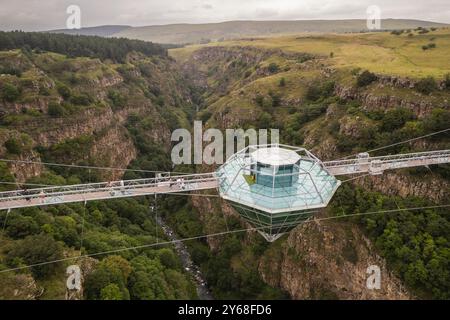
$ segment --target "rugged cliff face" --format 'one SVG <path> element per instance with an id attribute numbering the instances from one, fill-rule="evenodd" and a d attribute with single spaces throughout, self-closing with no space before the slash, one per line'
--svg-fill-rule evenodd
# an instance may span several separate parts
<path id="1" fill-rule="evenodd" d="M 293 299 L 328 299 L 332 298 L 345 299 L 410 299 L 409 294 L 402 286 L 398 278 L 390 273 L 383 259 L 377 255 L 371 243 L 354 224 L 334 221 L 320 221 L 324 216 L 319 214 L 316 218 L 300 226 L 288 235 L 286 241 L 273 245 L 260 260 L 259 270 L 264 280 L 274 286 L 279 286 L 288 292 Z M 374 265 L 381 269 L 381 289 L 368 289 L 367 280 L 371 273 L 367 273 L 367 269 Z"/>
<path id="2" fill-rule="evenodd" d="M 3 100 L 0 108 L 4 130 L 0 140 L 0 156 L 19 160 L 40 162 L 43 158 L 41 150 L 48 150 L 47 154 L 76 145 L 83 149 L 83 153 L 58 151 L 58 156 L 49 159 L 55 162 L 78 163 L 125 168 L 136 158 L 137 152 L 135 143 L 128 131 L 128 125 L 132 127 L 147 117 L 146 138 L 168 150 L 170 143 L 170 128 L 176 122 L 186 122 L 186 110 L 182 109 L 191 104 L 189 92 L 174 62 L 168 58 L 160 57 L 147 57 L 141 54 L 130 53 L 126 63 L 119 65 L 88 58 L 66 58 L 60 55 L 49 53 L 39 53 L 25 54 L 19 50 L 1 54 L 0 62 L 4 64 L 14 64 L 16 68 L 20 68 L 21 76 L 3 75 L 0 81 L 0 87 L 11 85 L 18 87 L 21 94 L 12 101 Z M 19 183 L 42 174 L 42 166 L 11 163 L 10 169 Z M 4 147 L 8 140 L 15 140 L 21 145 L 20 150 L 11 151 Z M 119 179 L 124 172 L 116 171 L 111 173 L 102 172 L 102 179 Z"/>
<path id="3" fill-rule="evenodd" d="M 400 107 L 409 109 L 420 118 L 424 117 L 436 108 L 450 108 L 448 96 L 444 93 L 438 91 L 428 96 L 422 95 L 413 90 L 417 81 L 395 77 L 387 77 L 379 76 L 379 81 L 375 84 L 367 88 L 361 90 L 349 85 L 337 84 L 335 89 L 336 95 L 343 99 L 352 99 L 360 102 L 363 110 L 370 111 L 385 111 L 393 108 Z M 442 89 L 442 84 L 437 85 Z"/>

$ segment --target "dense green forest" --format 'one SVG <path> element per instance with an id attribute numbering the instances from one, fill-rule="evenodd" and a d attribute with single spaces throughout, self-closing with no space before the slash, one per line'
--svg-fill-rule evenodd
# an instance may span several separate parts
<path id="1" fill-rule="evenodd" d="M 11 32 L 0 32 L 0 50 L 25 49 L 43 51 L 48 51 L 63 54 L 72 57 L 87 57 L 103 59 L 110 59 L 115 62 L 123 63 L 128 53 L 134 51 L 142 53 L 146 55 L 158 55 L 167 56 L 167 50 L 161 46 L 150 42 L 120 38 L 115 38 L 109 39 L 102 37 L 45 33 L 13 31 Z"/>
<path id="2" fill-rule="evenodd" d="M 380 213 L 352 218 L 350 219 L 362 225 L 367 233 L 374 242 L 376 247 L 385 258 L 394 272 L 398 273 L 414 294 L 422 297 L 438 299 L 449 299 L 450 285 L 450 245 L 448 231 L 450 227 L 450 220 L 446 208 L 435 209 L 408 210 L 391 213 Z M 418 208 L 434 205 L 431 202 L 417 197 L 404 198 L 384 195 L 380 193 L 367 191 L 361 188 L 356 188 L 345 184 L 338 192 L 331 210 L 336 215 L 353 214 L 410 208 Z"/>

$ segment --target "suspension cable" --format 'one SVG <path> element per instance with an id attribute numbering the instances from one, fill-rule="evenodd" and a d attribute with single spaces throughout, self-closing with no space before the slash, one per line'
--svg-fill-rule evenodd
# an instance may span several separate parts
<path id="1" fill-rule="evenodd" d="M 118 171 L 129 172 L 152 173 L 163 173 L 168 171 L 163 171 L 136 169 L 131 169 L 112 167 L 95 166 L 79 165 L 66 164 L 46 162 L 39 161 L 23 160 L 4 159 L 0 159 L 0 162 L 14 163 L 33 164 L 44 165 L 49 166 L 64 167 L 84 169 L 105 170 Z M 182 174 L 192 174 L 192 173 L 172 171 L 171 173 Z"/>
<path id="2" fill-rule="evenodd" d="M 78 256 L 74 257 L 70 257 L 44 262 L 13 268 L 2 270 L 0 270 L 0 273 L 4 273 L 14 271 L 61 262 L 76 260 L 82 258 L 92 257 L 121 252 L 132 250 L 144 249 L 158 246 L 167 245 L 189 241 L 232 234 L 241 233 L 249 231 L 256 231 L 271 228 L 265 225 L 264 227 L 242 229 L 222 232 L 203 235 L 192 237 L 169 241 L 162 242 L 143 245 L 124 248 L 111 250 Z M 308 220 L 302 223 L 307 223 L 325 221 L 360 216 L 384 213 L 390 213 L 431 209 L 445 208 L 450 207 L 449 203 L 444 205 L 439 205 L 423 207 L 404 208 L 398 209 L 376 211 L 329 217 Z M 445 211 L 444 214 L 450 213 L 450 211 Z"/>
<path id="3" fill-rule="evenodd" d="M 449 131 L 450 131 L 450 127 L 446 129 L 442 130 L 428 134 L 414 138 L 399 142 L 388 145 L 373 149 L 365 151 L 366 152 L 368 153 L 378 151 L 389 148 L 390 147 L 408 143 L 414 141 L 428 137 L 432 136 Z M 342 158 L 336 159 L 338 160 L 342 160 L 347 159 L 355 156 L 359 154 L 357 153 Z"/>

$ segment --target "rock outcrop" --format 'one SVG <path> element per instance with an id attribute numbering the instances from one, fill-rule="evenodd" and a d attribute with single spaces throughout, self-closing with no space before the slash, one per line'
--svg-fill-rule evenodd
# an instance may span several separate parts
<path id="1" fill-rule="evenodd" d="M 355 224 L 338 221 L 320 221 L 320 218 L 308 221 L 291 232 L 286 241 L 269 249 L 261 259 L 259 269 L 264 280 L 270 284 L 285 289 L 293 299 L 406 299 L 411 298 L 407 291 L 403 288 L 399 279 L 388 271 L 385 261 L 377 254 L 370 241 L 364 236 Z M 367 280 L 371 274 L 366 271 L 371 266 L 378 266 L 381 271 L 381 289 L 368 289 Z"/>

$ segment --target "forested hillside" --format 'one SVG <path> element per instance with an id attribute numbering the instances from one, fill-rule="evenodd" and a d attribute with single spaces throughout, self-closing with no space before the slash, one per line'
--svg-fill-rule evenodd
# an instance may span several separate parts
<path id="1" fill-rule="evenodd" d="M 26 50 L 49 51 L 66 55 L 70 57 L 85 57 L 98 58 L 102 60 L 109 59 L 115 62 L 121 63 L 125 62 L 127 54 L 134 51 L 147 55 L 159 55 L 163 56 L 167 55 L 167 51 L 159 45 L 148 42 L 138 40 L 120 39 L 116 38 L 112 39 L 106 39 L 102 37 L 93 36 L 71 35 L 43 33 L 33 33 L 16 31 L 14 32 L 0 32 L 0 50 L 10 50 L 20 48 Z"/>
<path id="2" fill-rule="evenodd" d="M 0 34 L 0 157 L 14 161 L 0 163 L 0 190 L 103 181 L 113 179 L 150 176 L 155 174 L 141 170 L 170 170 L 169 152 L 170 130 L 186 124 L 191 112 L 190 96 L 173 62 L 159 46 L 137 41 L 14 32 Z M 141 198 L 106 202 L 14 210 L 8 216 L 5 211 L 0 213 L 1 224 L 4 228 L 0 237 L 0 270 L 18 269 L 0 273 L 0 299 L 62 299 L 67 298 L 108 299 L 194 299 L 197 295 L 191 276 L 186 273 L 172 247 L 168 246 L 130 250 L 120 250 L 164 241 L 165 235 L 155 221 L 148 199 Z M 66 267 L 73 264 L 79 265 L 83 273 L 83 292 L 72 297 L 66 290 Z M 87 166 L 127 168 L 131 170 L 101 170 L 39 165 L 41 161 Z M 21 267 L 54 260 L 60 261 L 31 268 Z M 37 164 L 18 163 L 13 160 L 32 161 Z M 75 258 L 102 252 L 110 252 L 89 257 Z M 134 172 L 131 168 L 138 168 L 142 171 Z"/>

